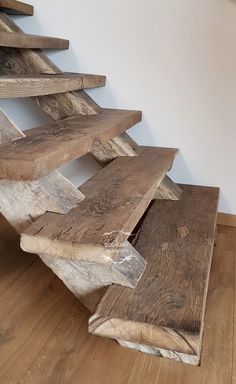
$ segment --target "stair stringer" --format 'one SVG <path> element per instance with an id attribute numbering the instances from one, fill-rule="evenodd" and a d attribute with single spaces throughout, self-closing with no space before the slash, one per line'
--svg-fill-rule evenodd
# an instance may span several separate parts
<path id="1" fill-rule="evenodd" d="M 30 73 L 59 74 L 63 72 L 45 55 L 40 50 L 22 49 L 15 50 L 10 48 L 0 48 L 0 70 L 2 74 L 26 74 Z M 56 121 L 68 117 L 79 114 L 94 114 L 101 113 L 102 109 L 82 90 L 78 92 L 69 92 L 61 94 L 36 97 L 33 98 L 44 112 Z M 125 133 L 103 144 L 100 144 L 91 154 L 103 167 L 118 156 L 136 156 L 140 149 L 139 145 Z M 156 198 L 173 199 L 179 199 L 182 193 L 179 187 L 166 176 L 160 186 L 161 193 L 158 192 Z M 6 14 L 0 14 L 0 30 L 8 32 L 23 32 Z"/>
<path id="2" fill-rule="evenodd" d="M 47 58 L 40 50 L 22 49 L 0 48 L 0 74 L 20 74 L 31 73 L 58 74 L 62 73 L 58 67 Z M 72 92 L 56 95 L 35 97 L 33 98 L 44 112 L 54 120 L 58 120 L 78 114 L 94 114 L 101 113 L 102 110 L 83 90 L 76 93 Z M 68 266 L 62 258 L 56 262 L 45 255 L 39 255 L 43 262 L 47 265 L 62 279 L 65 284 L 82 302 L 92 313 L 107 288 L 96 286 L 95 290 L 91 289 L 89 282 L 85 290 L 81 285 L 79 279 L 76 279 L 75 284 L 71 279 L 71 273 L 78 277 L 78 267 L 77 262 L 70 261 L 70 267 L 67 274 L 66 270 Z M 61 180 L 61 193 L 66 183 L 71 193 L 65 196 L 66 206 L 63 212 L 47 203 L 41 207 L 35 215 L 34 211 L 27 212 L 22 209 L 22 203 L 27 204 L 28 200 L 17 200 L 18 206 L 22 213 L 21 216 L 14 222 L 14 214 L 10 216 L 9 212 L 4 211 L 4 204 L 0 208 L 3 214 L 9 222 L 19 233 L 37 217 L 48 211 L 65 213 L 83 198 L 79 192 L 63 176 L 56 172 L 57 177 Z M 125 133 L 120 136 L 100 145 L 91 155 L 103 166 L 119 156 L 137 156 L 140 149 L 139 145 Z M 181 189 L 166 176 L 157 191 L 155 198 L 176 200 L 180 199 L 182 193 Z M 0 31 L 17 32 L 23 32 L 6 14 L 0 14 Z M 13 129 L 19 138 L 19 130 L 13 126 Z M 62 201 L 57 196 L 56 201 L 61 207 Z M 128 346 L 125 341 L 118 340 L 119 344 Z M 143 346 L 136 345 L 136 349 L 142 350 Z M 49 190 L 49 195 L 54 199 L 53 193 Z M 9 122 L 5 125 L 9 127 Z"/>
<path id="3" fill-rule="evenodd" d="M 2 214 L 12 226 L 20 234 L 31 224 L 44 213 L 49 212 L 65 214 L 75 207 L 84 199 L 84 195 L 65 178 L 60 173 L 56 171 L 35 181 L 29 182 L 18 181 L 0 180 L 0 210 Z M 128 241 L 126 247 L 130 257 L 128 262 L 125 254 L 119 251 L 119 260 L 124 259 L 126 267 L 125 271 L 120 268 L 121 260 L 117 266 L 115 261 L 109 260 L 102 265 L 88 262 L 72 260 L 67 260 L 62 257 L 55 258 L 42 254 L 39 255 L 45 264 L 53 270 L 56 275 L 58 275 L 65 284 L 80 300 L 90 311 L 93 311 L 98 302 L 101 297 L 103 288 L 114 283 L 132 287 L 136 286 L 146 266 L 146 262 L 132 246 Z M 23 137 L 24 133 L 19 130 L 8 118 L 1 110 L 0 113 L 0 120 L 1 124 L 0 133 L 0 144 L 16 138 Z"/>

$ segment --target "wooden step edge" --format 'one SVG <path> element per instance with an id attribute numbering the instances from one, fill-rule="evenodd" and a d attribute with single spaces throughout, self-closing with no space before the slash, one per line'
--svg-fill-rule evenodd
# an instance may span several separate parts
<path id="1" fill-rule="evenodd" d="M 32 16 L 34 13 L 34 8 L 32 5 L 22 2 L 14 0 L 0 0 L 0 10 L 5 13 L 10 14 L 17 15 L 21 15 Z"/>
<path id="2" fill-rule="evenodd" d="M 0 37 L 0 47 L 18 48 L 27 49 L 69 49 L 69 40 L 64 39 L 55 37 L 42 36 L 36 35 L 8 32 L 2 32 L 1 30 Z"/>
<path id="3" fill-rule="evenodd" d="M 62 73 L 64 74 L 46 75 L 4 75 L 0 76 L 0 99 L 5 99 L 25 97 L 31 97 L 55 94 L 94 88 L 100 87 L 104 87 L 106 83 L 106 76 L 77 73 Z"/>
<path id="4" fill-rule="evenodd" d="M 200 355 L 201 336 L 189 334 L 183 331 L 161 327 L 155 327 L 153 325 L 114 318 L 106 317 L 97 313 L 90 317 L 89 322 L 89 332 L 95 335 L 120 340 L 124 342 L 131 342 L 138 345 L 142 344 L 142 343 L 153 348 L 169 350 L 176 353 L 181 353 L 196 356 Z M 127 328 L 130 336 L 126 339 L 127 335 Z M 102 303 L 103 297 L 101 301 Z"/>
<path id="5" fill-rule="evenodd" d="M 219 189 L 210 187 L 179 186 L 185 190 L 181 201 L 166 202 L 156 201 L 150 209 L 143 222 L 136 241 L 132 243 L 148 262 L 146 270 L 138 285 L 131 294 L 124 288 L 114 286 L 109 288 L 101 300 L 94 314 L 89 321 L 89 332 L 99 336 L 117 339 L 123 345 L 157 355 L 173 358 L 187 363 L 196 365 L 200 363 L 204 325 L 204 318 L 210 271 L 213 251 L 219 193 Z M 178 272 L 178 266 L 168 258 L 168 246 L 173 240 L 165 240 L 169 235 L 174 236 L 175 232 L 175 214 L 172 214 L 171 206 L 179 207 L 175 212 L 179 211 L 180 219 L 177 226 L 181 240 L 171 246 L 171 252 L 180 252 L 184 255 L 180 244 L 188 244 L 188 236 L 191 241 L 199 237 L 199 245 L 194 245 L 196 252 L 191 262 L 197 271 L 193 273 L 188 265 L 188 250 L 186 254 L 185 269 Z M 163 236 L 163 245 L 159 240 L 153 245 L 151 239 L 156 231 L 147 225 L 148 221 L 153 222 L 155 208 L 159 203 L 163 208 L 158 212 L 168 212 L 167 216 L 171 221 L 170 225 L 165 219 L 165 226 L 158 228 L 156 239 Z M 168 269 L 172 273 L 170 268 L 174 268 L 174 275 L 184 276 L 180 278 L 181 286 L 186 287 L 184 292 L 179 291 L 179 285 L 175 286 L 178 294 L 174 293 L 172 286 L 176 276 L 168 280 Z M 145 247 L 140 244 L 143 230 L 144 235 L 153 232 L 147 239 L 146 247 L 151 250 L 155 261 L 150 260 L 145 253 Z M 160 293 L 156 296 L 150 290 L 154 281 L 151 273 L 156 275 L 157 282 L 162 280 L 163 285 L 156 285 L 155 291 Z M 146 316 L 145 307 L 153 294 L 155 298 L 155 306 L 157 313 L 153 313 L 152 307 L 148 303 Z M 190 311 L 188 320 L 181 320 L 182 305 L 190 305 L 182 310 Z M 198 276 L 197 284 L 198 288 L 191 288 L 191 275 Z M 203 215 L 203 221 L 201 226 L 201 220 L 197 223 L 195 218 L 190 216 L 193 209 L 193 215 Z M 165 320 L 165 313 L 168 313 L 170 326 L 164 326 Z M 186 298 L 181 305 L 174 304 L 185 294 Z M 189 212 L 189 220 L 182 210 L 185 205 Z M 159 253 L 155 255 L 154 250 L 159 241 Z M 194 229 L 186 230 L 192 221 Z M 191 300 L 191 292 L 195 293 L 194 289 L 199 289 Z M 166 262 L 161 262 L 161 258 L 166 254 Z M 139 322 L 144 315 L 147 322 Z M 170 312 L 160 309 L 170 307 Z M 191 193 L 195 196 L 191 204 Z M 148 296 L 143 296 L 143 292 L 149 292 Z M 158 215 L 156 222 L 161 225 Z M 206 217 L 206 227 L 204 227 L 204 217 Z M 196 302 L 196 313 L 194 307 L 192 303 Z M 187 194 L 188 203 L 184 203 Z M 177 264 L 182 265 L 181 258 Z M 165 232 L 168 226 L 169 234 Z M 179 324 L 178 329 L 173 324 Z M 111 301 L 116 305 L 110 306 Z M 168 293 L 166 297 L 164 287 Z M 206 201 L 203 200 L 206 192 Z M 191 326 L 191 317 L 194 322 Z M 160 325 L 155 322 L 160 320 Z"/>
<path id="6" fill-rule="evenodd" d="M 43 215 L 26 230 L 21 236 L 21 244 L 23 251 L 35 253 L 46 253 L 53 257 L 63 256 L 69 260 L 80 260 L 92 262 L 98 261 L 102 264 L 106 264 L 111 259 L 115 259 L 116 254 L 116 250 L 122 248 L 123 244 L 129 239 L 131 233 L 149 205 L 155 193 L 158 186 L 164 178 L 167 171 L 178 153 L 178 149 L 168 148 L 160 148 L 148 147 L 147 152 L 147 157 L 143 154 L 137 157 L 122 157 L 118 158 L 100 171 L 93 177 L 84 183 L 79 189 L 86 197 L 83 203 L 66 215 L 56 215 L 52 213 L 47 213 Z M 138 194 L 133 181 L 138 175 L 134 174 L 133 169 L 145 162 L 149 154 L 149 149 L 151 152 L 151 162 L 158 158 L 158 156 L 162 156 L 162 163 L 160 168 L 157 159 L 156 164 L 157 174 L 152 174 L 147 178 L 153 180 L 150 184 L 144 188 L 139 184 L 139 190 L 144 190 L 142 197 Z M 77 219 L 79 225 L 82 217 L 85 223 L 91 215 L 90 228 L 95 222 L 98 227 L 103 218 L 104 223 L 113 221 L 112 216 L 115 211 L 119 216 L 121 228 L 108 228 L 111 232 L 104 230 L 104 225 L 93 234 L 93 239 L 87 239 L 88 231 L 80 232 L 77 226 Z M 128 202 L 126 211 L 124 211 L 120 201 L 121 197 L 113 209 L 106 210 L 103 205 L 99 206 L 99 202 L 102 196 L 106 203 L 112 196 L 109 189 L 116 188 L 120 182 L 122 189 L 125 184 L 127 187 L 122 197 L 122 204 Z M 124 171 L 124 175 L 128 175 L 130 167 L 132 168 L 132 183 L 123 176 L 120 181 L 120 175 L 116 181 L 116 174 Z M 73 237 L 73 243 L 71 239 L 72 229 L 76 231 Z M 149 167 L 149 162 L 145 167 Z M 113 204 L 116 197 L 114 195 Z M 123 224 L 120 220 L 125 220 Z M 125 224 L 125 230 L 122 229 Z M 84 212 L 88 212 L 87 216 Z M 71 226 L 71 222 L 75 227 Z M 61 231 L 57 230 L 61 227 Z"/>
<path id="7" fill-rule="evenodd" d="M 122 281 L 122 285 L 134 287 L 138 282 L 145 269 L 146 265 L 140 253 L 135 251 L 127 241 L 133 229 L 152 199 L 158 185 L 164 177 L 176 154 L 176 149 L 156 148 L 150 148 L 138 157 L 118 158 L 88 182 L 90 187 L 90 195 L 86 194 L 86 198 L 76 209 L 72 210 L 66 215 L 58 215 L 47 213 L 41 217 L 21 235 L 21 246 L 24 251 L 47 255 L 53 258 L 61 257 L 65 259 L 80 262 L 98 264 L 106 268 L 112 268 L 113 274 L 113 283 L 115 283 L 115 275 L 121 274 L 125 276 L 127 283 Z M 143 170 L 143 181 L 137 186 L 134 182 L 137 176 L 135 170 L 139 171 Z M 113 189 L 117 190 L 119 198 L 109 192 Z M 154 170 L 150 170 L 150 165 L 156 160 Z M 113 220 L 116 216 L 118 221 Z M 127 209 L 122 208 L 126 205 Z"/>
<path id="8" fill-rule="evenodd" d="M 141 121 L 142 115 L 141 111 L 116 110 L 104 109 L 102 113 L 95 115 L 82 115 L 76 116 L 25 131 L 26 137 L 19 140 L 14 140 L 6 144 L 0 145 L 0 179 L 13 180 L 22 180 L 27 181 L 36 180 L 48 174 L 63 165 L 88 153 L 98 146 L 125 131 Z"/>

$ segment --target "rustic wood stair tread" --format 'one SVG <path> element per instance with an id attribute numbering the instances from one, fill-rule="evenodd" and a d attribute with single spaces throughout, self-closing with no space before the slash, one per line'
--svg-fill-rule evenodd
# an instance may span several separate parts
<path id="1" fill-rule="evenodd" d="M 28 34 L 8 32 L 4 32 L 0 31 L 0 47 L 20 48 L 31 49 L 69 49 L 69 40 L 53 37 L 34 35 Z"/>
<path id="2" fill-rule="evenodd" d="M 143 346 L 150 346 L 150 350 L 163 349 L 196 356 L 200 354 L 205 306 L 215 233 L 219 190 L 214 188 L 182 185 L 183 195 L 181 201 L 154 201 L 142 222 L 138 235 L 133 246 L 147 260 L 147 267 L 141 280 L 134 290 L 129 290 L 115 285 L 109 288 L 99 304 L 95 314 L 89 319 L 89 331 L 94 334 L 113 338 Z"/>
<path id="3" fill-rule="evenodd" d="M 0 10 L 6 13 L 11 14 L 19 14 L 32 16 L 33 14 L 33 10 L 34 10 L 33 6 L 19 1 L 13 0 L 0 0 Z"/>
<path id="4" fill-rule="evenodd" d="M 126 254 L 126 241 L 146 209 L 155 193 L 158 186 L 170 168 L 178 150 L 174 149 L 146 147 L 138 157 L 121 157 L 116 159 L 86 183 L 82 191 L 90 190 L 88 197 L 66 215 L 47 213 L 43 215 L 22 234 L 21 241 L 21 246 L 26 252 L 43 253 L 55 257 L 60 256 L 68 259 L 95 262 L 102 264 L 114 262 L 120 264 L 120 268 L 125 269 L 127 263 L 117 258 L 117 251 Z M 126 255 L 126 262 L 130 255 Z"/>
<path id="5" fill-rule="evenodd" d="M 25 131 L 26 137 L 19 139 L 0 145 L 0 179 L 25 180 L 33 180 L 45 175 L 58 168 L 62 165 L 89 152 L 101 143 L 105 142 L 127 130 L 141 120 L 141 112 L 137 111 L 118 110 L 104 109 L 102 113 L 96 115 L 82 116 L 83 115 L 76 116 Z"/>
<path id="6" fill-rule="evenodd" d="M 47 95 L 92 88 L 101 87 L 105 86 L 106 80 L 105 76 L 77 73 L 65 73 L 57 75 L 35 75 L 31 74 L 27 75 L 6 75 L 0 76 L 0 99 L 9 98 L 28 97 Z"/>

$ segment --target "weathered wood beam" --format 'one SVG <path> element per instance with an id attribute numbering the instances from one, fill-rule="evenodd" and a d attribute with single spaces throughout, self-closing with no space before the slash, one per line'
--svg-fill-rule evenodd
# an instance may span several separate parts
<path id="1" fill-rule="evenodd" d="M 0 47 L 20 48 L 27 49 L 27 48 L 34 49 L 69 49 L 69 41 L 67 40 L 53 37 L 33 35 L 28 34 L 24 34 L 17 32 L 4 32 L 2 31 L 0 35 Z"/>
<path id="2" fill-rule="evenodd" d="M 65 73 L 59 74 L 50 75 L 46 74 L 28 75 L 4 75 L 0 76 L 0 98 L 3 99 L 19 98 L 24 97 L 32 97 L 45 95 L 49 95 L 84 89 L 87 89 L 105 86 L 106 78 L 105 76 L 76 73 Z"/>
<path id="3" fill-rule="evenodd" d="M 173 200 L 180 200 L 183 193 L 183 190 L 167 176 L 163 179 L 163 180 L 161 184 L 157 190 L 155 195 L 154 198 L 154 199 Z"/>
<path id="4" fill-rule="evenodd" d="M 142 115 L 140 111 L 135 111 L 104 109 L 102 114 L 84 116 L 79 115 L 41 126 L 26 131 L 26 136 L 21 139 L 13 140 L 5 144 L 0 145 L 0 179 L 17 180 L 34 180 L 48 174 L 63 165 L 88 153 L 100 143 L 102 143 L 123 132 L 140 121 Z"/>
<path id="5" fill-rule="evenodd" d="M 0 212 L 16 230 L 20 234 L 30 226 L 35 220 L 46 212 L 51 212 L 65 214 L 80 203 L 84 198 L 81 192 L 59 173 L 55 172 L 36 181 L 31 182 L 0 180 Z M 66 259 L 62 257 L 51 257 L 42 253 L 38 255 L 44 262 L 48 266 L 62 279 L 65 284 L 85 306 L 91 311 L 93 311 L 101 298 L 104 291 L 104 287 L 115 282 L 119 284 L 122 279 L 114 276 L 112 265 L 108 268 L 99 265 L 94 262 L 84 262 Z M 0 112 L 0 143 L 6 142 L 13 139 L 25 136 L 7 117 L 1 110 Z M 132 262 L 139 253 L 136 252 Z"/>
<path id="6" fill-rule="evenodd" d="M 3 11 L 9 14 L 16 14 L 32 16 L 33 14 L 33 10 L 34 10 L 33 6 L 20 1 L 14 0 L 0 0 L 0 7 L 1 11 Z"/>
<path id="7" fill-rule="evenodd" d="M 204 325 L 204 316 L 215 234 L 219 192 L 218 188 L 183 185 L 184 194 L 182 201 L 157 201 L 153 202 L 142 223 L 133 245 L 143 256 L 148 263 L 142 279 L 136 288 L 132 290 L 115 286 L 109 287 L 95 311 L 89 322 L 90 333 L 131 343 L 131 347 L 140 349 L 140 345 L 149 353 L 158 354 L 162 349 L 190 356 L 190 362 L 199 362 L 201 350 Z"/>
<path id="8" fill-rule="evenodd" d="M 61 72 L 59 68 L 39 50 L 16 49 L 0 48 L 0 74 L 27 74 L 31 73 L 46 74 L 60 74 Z M 41 96 L 34 98 L 43 111 L 56 121 L 79 114 L 92 114 L 101 113 L 102 110 L 83 90 L 76 93 L 71 92 L 62 94 Z M 140 146 L 125 133 L 105 143 L 101 144 L 94 149 L 91 154 L 103 167 L 117 157 L 122 156 L 136 156 L 140 150 Z M 10 32 L 24 32 L 6 15 L 0 14 L 0 30 Z M 167 191 L 166 197 L 170 198 L 170 193 L 168 188 L 166 188 L 166 181 L 163 186 L 161 185 L 163 199 L 165 195 L 163 191 Z M 178 195 L 172 194 L 175 199 Z M 158 195 L 160 199 L 160 193 Z"/>

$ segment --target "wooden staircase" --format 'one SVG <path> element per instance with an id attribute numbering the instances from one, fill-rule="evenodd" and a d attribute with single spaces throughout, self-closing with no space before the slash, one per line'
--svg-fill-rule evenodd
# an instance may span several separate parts
<path id="1" fill-rule="evenodd" d="M 43 53 L 39 48 L 67 49 L 69 44 L 67 40 L 25 34 L 5 13 L 33 15 L 33 7 L 15 0 L 0 0 L 0 98 L 32 97 L 42 110 L 53 119 L 52 123 L 21 132 L 4 113 L 0 112 L 0 211 L 21 236 L 21 246 L 25 251 L 37 253 L 40 257 L 91 312 L 89 331 L 97 335 L 114 338 L 123 346 L 196 365 L 200 362 L 204 325 L 204 315 L 214 241 L 219 190 L 215 188 L 177 185 L 166 175 L 171 168 L 178 150 L 169 148 L 141 147 L 127 135 L 126 130 L 141 121 L 142 115 L 140 111 L 131 111 L 104 109 L 97 105 L 83 90 L 105 85 L 105 76 L 63 73 Z M 57 171 L 60 166 L 87 153 L 96 159 L 104 168 L 77 190 L 72 184 Z"/>

